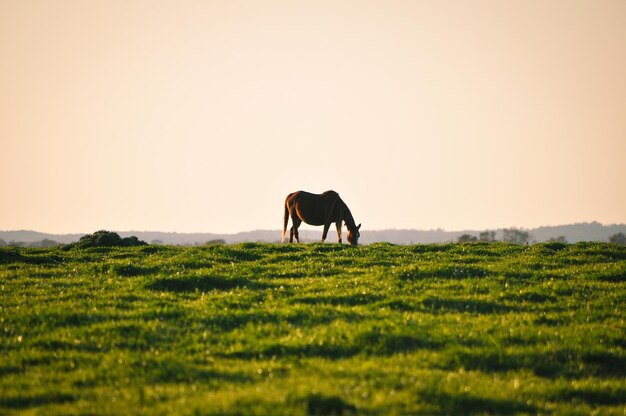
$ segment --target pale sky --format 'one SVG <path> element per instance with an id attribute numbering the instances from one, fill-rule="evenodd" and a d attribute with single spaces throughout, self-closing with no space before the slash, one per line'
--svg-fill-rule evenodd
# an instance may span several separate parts
<path id="1" fill-rule="evenodd" d="M 29 229 L 56 233 L 139 230 L 191 232 L 230 232 L 281 228 L 285 195 L 300 189 L 319 193 L 332 188 L 340 194 L 364 229 L 406 228 L 459 230 L 554 225 L 578 222 L 626 223 L 626 0 L 310 1 L 0 0 L 0 230 Z"/>

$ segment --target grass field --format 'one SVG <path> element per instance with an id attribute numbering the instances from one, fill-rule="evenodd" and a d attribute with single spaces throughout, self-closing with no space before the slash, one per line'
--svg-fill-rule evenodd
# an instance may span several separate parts
<path id="1" fill-rule="evenodd" d="M 67 414 L 299 415 L 326 414 L 404 415 L 416 414 L 626 414 L 626 247 L 601 243 L 514 245 L 496 243 L 398 246 L 383 244 L 355 247 L 333 244 L 274 245 L 248 243 L 187 248 L 166 246 L 77 249 L 0 249 L 1 328 L 0 413 Z"/>

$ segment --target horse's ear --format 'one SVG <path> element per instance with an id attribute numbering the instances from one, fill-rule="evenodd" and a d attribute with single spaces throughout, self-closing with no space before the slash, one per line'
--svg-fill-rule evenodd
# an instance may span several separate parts
<path id="1" fill-rule="evenodd" d="M 361 225 L 360 223 L 357 227 L 357 230 L 359 230 L 361 226 Z"/>

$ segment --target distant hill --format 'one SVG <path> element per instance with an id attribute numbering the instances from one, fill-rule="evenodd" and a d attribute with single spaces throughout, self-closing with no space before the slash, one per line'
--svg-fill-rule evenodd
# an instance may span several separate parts
<path id="1" fill-rule="evenodd" d="M 69 243 L 77 241 L 85 234 L 52 234 L 33 231 L 21 230 L 17 231 L 0 231 L 0 239 L 7 243 L 13 241 L 30 243 L 48 239 L 56 241 L 60 243 Z"/>
<path id="2" fill-rule="evenodd" d="M 210 241 L 216 242 L 222 240 L 227 243 L 252 242 L 280 242 L 281 230 L 255 230 L 231 234 L 199 233 L 175 233 L 144 231 L 133 231 L 117 232 L 122 237 L 136 236 L 141 240 L 151 243 L 158 243 L 180 245 L 204 244 Z M 547 226 L 524 230 L 530 233 L 531 242 L 542 242 L 562 236 L 570 243 L 582 241 L 608 241 L 610 236 L 619 232 L 626 234 L 626 224 L 610 225 L 603 225 L 597 222 L 553 226 Z M 455 231 L 433 230 L 390 229 L 388 230 L 362 230 L 360 242 L 366 244 L 377 242 L 388 242 L 396 244 L 431 243 L 439 243 L 456 241 L 460 235 L 467 234 L 478 236 L 482 230 L 469 230 Z M 31 243 L 47 239 L 63 243 L 71 243 L 79 240 L 84 234 L 52 234 L 23 230 L 19 231 L 0 231 L 0 239 L 7 243 L 12 241 Z M 322 230 L 320 226 L 317 230 L 300 230 L 301 241 L 320 241 Z M 332 227 L 326 242 L 336 242 L 336 233 Z M 502 238 L 502 229 L 496 230 L 496 239 Z"/>

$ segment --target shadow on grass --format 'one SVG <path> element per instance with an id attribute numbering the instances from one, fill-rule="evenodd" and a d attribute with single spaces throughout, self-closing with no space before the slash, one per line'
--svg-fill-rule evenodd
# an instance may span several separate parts
<path id="1" fill-rule="evenodd" d="M 467 299 L 426 298 L 422 300 L 412 299 L 395 299 L 381 302 L 378 306 L 387 307 L 395 311 L 412 312 L 428 312 L 436 314 L 443 313 L 463 313 L 490 314 L 505 313 L 520 310 L 519 308 L 485 300 Z"/>
<path id="2" fill-rule="evenodd" d="M 310 343 L 310 344 L 291 345 L 277 344 L 272 344 L 257 350 L 242 350 L 224 354 L 227 358 L 250 359 L 254 359 L 264 357 L 275 357 L 284 358 L 288 357 L 303 358 L 314 358 L 338 359 L 351 357 L 359 353 L 359 348 L 353 345 L 323 344 Z"/>
<path id="3" fill-rule="evenodd" d="M 599 389 L 587 388 L 576 389 L 566 388 L 552 397 L 556 400 L 570 402 L 575 401 L 584 402 L 591 406 L 599 406 L 606 405 L 610 406 L 615 405 L 626 405 L 626 389 L 622 388 L 612 389 L 608 388 L 600 390 Z"/>
<path id="4" fill-rule="evenodd" d="M 549 316 L 545 315 L 540 316 L 534 319 L 533 321 L 535 325 L 543 325 L 551 327 L 559 326 L 564 324 L 564 323 L 569 321 L 568 317 L 554 314 Z"/>
<path id="5" fill-rule="evenodd" d="M 17 249 L 9 248 L 0 248 L 0 264 L 6 264 L 20 262 L 24 261 L 24 258 L 21 254 Z"/>
<path id="6" fill-rule="evenodd" d="M 159 271 L 159 267 L 147 267 L 137 266 L 130 264 L 124 265 L 109 265 L 108 271 L 122 277 L 129 277 L 142 276 L 146 275 L 155 274 Z"/>
<path id="7" fill-rule="evenodd" d="M 392 309 L 393 311 L 411 312 L 421 311 L 423 309 L 419 301 L 398 299 L 394 299 L 379 303 L 379 306 Z"/>
<path id="8" fill-rule="evenodd" d="M 251 377 L 239 372 L 226 372 L 191 364 L 185 363 L 179 360 L 165 359 L 161 360 L 150 359 L 132 364 L 134 372 L 145 378 L 147 382 L 166 383 L 199 382 L 220 382 L 243 383 L 251 381 Z"/>
<path id="9" fill-rule="evenodd" d="M 175 310 L 156 313 L 151 316 L 141 314 L 149 319 L 159 319 L 161 324 L 158 330 L 140 323 L 124 321 L 120 322 L 113 321 L 107 324 L 91 328 L 90 332 L 95 335 L 93 339 L 87 339 L 79 342 L 69 339 L 58 338 L 53 335 L 40 336 L 32 341 L 32 345 L 46 350 L 59 352 L 63 351 L 74 352 L 103 353 L 114 349 L 120 349 L 132 351 L 148 351 L 156 345 L 164 345 L 170 343 L 172 339 L 177 339 L 183 331 L 181 329 L 181 322 L 185 322 L 186 318 L 184 312 Z"/>
<path id="10" fill-rule="evenodd" d="M 59 352 L 60 351 L 77 351 L 93 353 L 99 353 L 103 351 L 108 351 L 109 347 L 96 346 L 96 343 L 88 342 L 90 343 L 85 342 L 78 344 L 76 344 L 70 341 L 57 339 L 40 339 L 32 343 L 33 346 L 51 351 Z"/>
<path id="11" fill-rule="evenodd" d="M 361 354 L 371 356 L 388 356 L 399 353 L 405 353 L 420 349 L 428 349 L 433 350 L 442 348 L 443 344 L 424 335 L 395 334 L 387 334 L 374 329 L 358 334 L 351 339 L 335 340 L 315 340 L 311 342 L 293 345 L 287 345 L 280 343 L 274 343 L 256 350 L 250 350 L 236 351 L 225 355 L 232 358 L 251 359 L 262 357 L 280 357 L 340 359 L 352 357 Z"/>
<path id="12" fill-rule="evenodd" d="M 487 277 L 493 275 L 494 273 L 488 269 L 470 264 L 459 263 L 457 264 L 442 264 L 435 267 L 428 267 L 422 268 L 415 266 L 411 266 L 400 272 L 397 277 L 400 282 L 410 282 L 433 278 L 450 279 L 466 279 Z"/>
<path id="13" fill-rule="evenodd" d="M 13 374 L 20 374 L 24 372 L 25 370 L 22 366 L 14 365 L 8 364 L 10 365 L 0 365 L 0 377 L 2 377 Z"/>
<path id="14" fill-rule="evenodd" d="M 437 350 L 442 348 L 444 344 L 440 341 L 432 338 L 425 333 L 416 334 L 390 333 L 386 333 L 375 328 L 371 330 L 358 334 L 356 338 L 356 346 L 358 346 L 360 352 L 364 352 L 370 355 L 377 355 L 386 356 L 400 353 L 409 352 L 420 349 Z"/>
<path id="15" fill-rule="evenodd" d="M 157 279 L 146 286 L 149 289 L 157 291 L 173 292 L 177 293 L 186 292 L 196 292 L 194 291 L 206 292 L 216 290 L 229 290 L 242 288 L 253 289 L 267 289 L 273 287 L 273 285 L 254 281 L 240 277 L 228 278 L 217 276 L 190 276 L 192 277 L 170 278 L 171 277 Z"/>
<path id="16" fill-rule="evenodd" d="M 536 303 L 540 304 L 543 303 L 550 303 L 558 301 L 557 297 L 551 295 L 530 291 L 532 292 L 518 293 L 507 293 L 504 298 L 519 303 L 523 302 Z"/>
<path id="17" fill-rule="evenodd" d="M 292 303 L 300 303 L 312 305 L 323 304 L 347 306 L 351 306 L 364 305 L 374 303 L 383 299 L 383 296 L 371 294 L 360 294 L 356 294 L 341 296 L 313 296 L 297 298 L 292 300 Z"/>
<path id="18" fill-rule="evenodd" d="M 586 371 L 598 376 L 605 376 L 610 375 L 622 377 L 626 377 L 626 356 L 622 355 L 616 355 L 615 353 L 607 351 L 596 351 L 592 352 L 584 353 L 581 358 L 586 367 Z"/>
<path id="19" fill-rule="evenodd" d="M 308 311 L 303 310 L 291 311 L 287 313 L 277 313 L 257 310 L 249 311 L 244 310 L 213 314 L 203 323 L 215 331 L 221 332 L 225 332 L 251 324 L 264 324 L 279 325 L 287 323 L 302 328 L 307 328 L 319 325 L 325 325 L 339 319 L 349 322 L 356 322 L 363 319 L 362 315 L 349 311 L 337 311 L 333 309 L 320 310 L 313 314 Z"/>
<path id="20" fill-rule="evenodd" d="M 21 250 L 18 248 L 9 247 L 7 248 L 0 248 L 0 264 L 9 264 L 13 263 L 34 264 L 42 265 L 49 264 L 57 264 L 63 262 L 63 258 L 56 254 L 49 253 L 45 251 L 39 252 L 41 250 Z"/>
<path id="21" fill-rule="evenodd" d="M 607 282 L 616 283 L 626 282 L 626 267 L 622 267 L 622 270 L 618 270 L 610 271 L 602 273 L 595 277 L 596 280 Z"/>
<path id="22" fill-rule="evenodd" d="M 500 415 L 526 413 L 535 414 L 538 409 L 533 406 L 513 400 L 506 400 L 489 398 L 473 396 L 468 394 L 453 395 L 445 393 L 439 393 L 434 397 L 434 401 L 438 404 L 442 414 L 459 415 L 492 414 Z M 433 397 L 429 395 L 428 397 L 424 397 L 424 400 L 433 401 Z"/>
<path id="23" fill-rule="evenodd" d="M 180 323 L 185 321 L 185 314 L 181 311 L 172 311 L 166 314 L 160 314 L 156 316 L 163 323 L 158 330 L 152 329 L 144 325 L 132 322 L 126 322 L 111 328 L 107 331 L 110 335 L 110 343 L 112 348 L 116 348 L 134 351 L 145 351 L 156 345 L 167 345 L 171 340 L 181 336 Z"/>
<path id="24" fill-rule="evenodd" d="M 626 377 L 626 357 L 609 352 L 578 352 L 566 349 L 544 352 L 534 352 L 510 354 L 503 353 L 496 351 L 474 349 L 470 351 L 464 350 L 453 353 L 444 364 L 445 368 L 462 368 L 487 372 L 498 372 L 517 371 L 523 369 L 533 372 L 537 376 L 549 378 L 568 377 L 586 377 L 590 376 L 607 377 Z"/>
<path id="25" fill-rule="evenodd" d="M 52 404 L 62 404 L 76 401 L 77 399 L 75 395 L 67 393 L 49 392 L 38 394 L 30 394 L 25 391 L 24 393 L 16 396 L 0 397 L 0 408 L 19 409 L 26 409 L 34 407 Z"/>
<path id="26" fill-rule="evenodd" d="M 14 374 L 22 374 L 26 371 L 34 367 L 43 366 L 47 366 L 54 362 L 59 361 L 51 354 L 49 355 L 38 356 L 32 357 L 24 356 L 18 359 L 12 360 L 11 364 L 8 361 L 5 365 L 0 364 L 0 377 L 2 376 Z"/>
<path id="27" fill-rule="evenodd" d="M 484 314 L 505 313 L 516 309 L 499 303 L 481 300 L 463 299 L 426 298 L 421 302 L 422 308 L 427 311 L 436 312 L 452 312 L 463 313 L 467 312 L 471 313 Z"/>
<path id="28" fill-rule="evenodd" d="M 27 325 L 33 328 L 44 323 L 44 328 L 47 330 L 63 327 L 76 327 L 87 326 L 103 322 L 114 318 L 109 315 L 99 312 L 72 310 L 68 308 L 60 311 L 47 311 L 36 314 L 28 315 Z"/>
<path id="29" fill-rule="evenodd" d="M 304 255 L 299 253 L 292 253 L 282 254 L 273 254 L 265 258 L 264 262 L 268 264 L 275 264 L 284 265 L 284 263 L 295 263 L 302 262 L 304 256 L 309 257 L 311 256 L 308 254 Z"/>
<path id="30" fill-rule="evenodd" d="M 307 415 L 313 416 L 316 415 L 322 416 L 323 415 L 337 415 L 352 414 L 356 413 L 356 407 L 337 396 L 326 396 L 319 394 L 311 394 L 305 399 L 307 411 Z"/>

